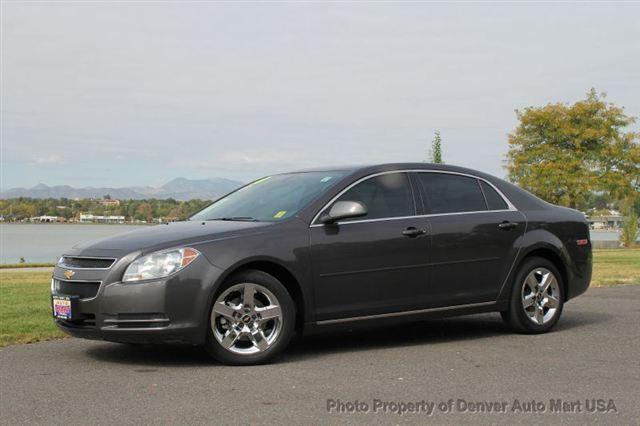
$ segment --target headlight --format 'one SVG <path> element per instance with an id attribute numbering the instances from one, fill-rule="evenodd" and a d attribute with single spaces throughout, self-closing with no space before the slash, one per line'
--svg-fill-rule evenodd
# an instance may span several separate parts
<path id="1" fill-rule="evenodd" d="M 155 252 L 137 259 L 128 266 L 124 274 L 122 281 L 127 282 L 162 278 L 170 275 L 182 269 L 188 265 L 199 256 L 199 252 L 192 248 L 179 248 Z"/>

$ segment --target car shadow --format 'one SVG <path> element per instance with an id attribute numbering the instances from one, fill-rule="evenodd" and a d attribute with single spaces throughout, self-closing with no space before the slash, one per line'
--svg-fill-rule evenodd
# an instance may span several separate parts
<path id="1" fill-rule="evenodd" d="M 328 354 L 390 348 L 395 347 L 439 344 L 464 340 L 497 338 L 513 336 L 514 332 L 505 324 L 497 313 L 424 320 L 414 322 L 373 328 L 365 326 L 339 331 L 329 330 L 310 336 L 304 336 L 295 340 L 287 351 L 281 358 L 281 362 L 295 362 Z M 587 313 L 567 313 L 550 333 L 560 333 L 590 325 L 609 321 L 612 316 L 596 312 Z"/>
<path id="2" fill-rule="evenodd" d="M 158 368 L 205 366 L 215 365 L 203 348 L 183 345 L 166 345 L 146 344 L 142 345 L 123 344 L 108 342 L 101 342 L 86 349 L 86 354 L 92 358 L 99 361 L 112 363 L 141 366 L 134 372 L 145 373 L 157 371 Z"/>
<path id="3" fill-rule="evenodd" d="M 486 339 L 512 335 L 512 331 L 503 323 L 498 314 L 481 314 L 459 317 L 424 320 L 417 322 L 372 327 L 365 324 L 346 329 L 328 329 L 296 338 L 282 356 L 278 359 L 277 363 L 294 363 L 342 352 L 352 352 L 395 347 L 439 344 L 463 340 Z M 222 366 L 211 359 L 202 348 L 188 346 L 168 345 L 131 345 L 103 342 L 86 349 L 87 355 L 99 361 L 140 366 L 135 372 L 143 373 L 156 371 L 162 367 Z M 585 326 L 609 321 L 613 316 L 597 312 L 567 312 L 551 333 L 561 333 Z"/>

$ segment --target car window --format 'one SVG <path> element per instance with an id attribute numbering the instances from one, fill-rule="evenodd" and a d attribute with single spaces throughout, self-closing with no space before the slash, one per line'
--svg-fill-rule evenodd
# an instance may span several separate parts
<path id="1" fill-rule="evenodd" d="M 239 220 L 280 221 L 291 217 L 343 178 L 346 172 L 342 171 L 330 171 L 326 172 L 307 172 L 293 173 L 270 176 L 257 180 L 241 188 L 218 200 L 200 212 L 192 216 L 191 220 Z"/>
<path id="2" fill-rule="evenodd" d="M 502 210 L 509 208 L 504 200 L 490 185 L 483 181 L 480 181 L 481 186 L 486 199 L 487 205 L 489 210 Z"/>
<path id="3" fill-rule="evenodd" d="M 427 196 L 429 209 L 429 213 L 433 214 L 463 212 L 481 211 L 488 210 L 477 179 L 460 175 L 441 173 L 417 173 L 418 178 L 422 185 Z"/>
<path id="4" fill-rule="evenodd" d="M 340 220 L 342 221 L 386 218 L 410 216 L 415 215 L 415 209 L 413 196 L 408 177 L 406 173 L 392 173 L 376 176 L 368 179 L 354 186 L 339 197 L 336 201 L 359 201 L 365 204 L 367 208 L 367 215 L 362 217 Z"/>

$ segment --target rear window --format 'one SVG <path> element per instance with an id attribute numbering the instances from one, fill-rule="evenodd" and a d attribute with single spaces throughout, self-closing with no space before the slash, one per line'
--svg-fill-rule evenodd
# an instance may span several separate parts
<path id="1" fill-rule="evenodd" d="M 442 173 L 417 173 L 418 178 L 427 196 L 429 211 L 432 214 L 464 212 L 484 211 L 488 208 L 485 203 L 485 199 L 481 190 L 477 179 L 469 177 L 458 175 Z"/>
<path id="2" fill-rule="evenodd" d="M 504 200 L 490 185 L 483 181 L 480 181 L 481 186 L 486 199 L 487 205 L 489 210 L 503 210 L 509 208 Z"/>

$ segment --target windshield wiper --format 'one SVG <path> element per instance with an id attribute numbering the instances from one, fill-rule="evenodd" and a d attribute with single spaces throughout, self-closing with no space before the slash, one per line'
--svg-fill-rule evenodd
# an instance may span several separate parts
<path id="1" fill-rule="evenodd" d="M 258 219 L 248 216 L 236 216 L 234 217 L 221 217 L 217 218 L 207 219 L 207 221 L 213 221 L 217 220 L 224 221 L 241 221 L 254 222 L 258 222 Z"/>

